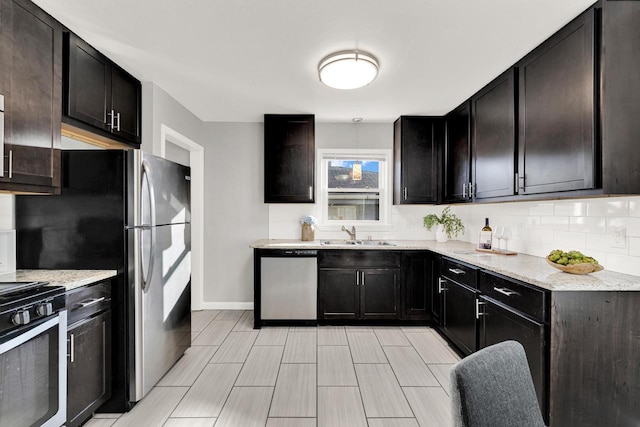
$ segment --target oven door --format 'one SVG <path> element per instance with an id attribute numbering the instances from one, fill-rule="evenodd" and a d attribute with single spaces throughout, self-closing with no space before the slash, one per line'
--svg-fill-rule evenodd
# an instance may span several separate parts
<path id="1" fill-rule="evenodd" d="M 66 345 L 67 311 L 61 311 L 54 316 L 29 324 L 16 333 L 0 338 L 0 426 L 22 427 L 41 426 L 60 426 L 66 422 Z"/>

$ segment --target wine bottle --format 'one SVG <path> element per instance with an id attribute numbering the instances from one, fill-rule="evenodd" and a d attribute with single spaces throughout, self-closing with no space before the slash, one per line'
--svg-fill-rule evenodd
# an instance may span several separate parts
<path id="1" fill-rule="evenodd" d="M 489 218 L 485 218 L 485 226 L 481 229 L 479 237 L 478 246 L 479 249 L 485 249 L 490 250 L 492 247 L 492 229 L 489 224 Z"/>

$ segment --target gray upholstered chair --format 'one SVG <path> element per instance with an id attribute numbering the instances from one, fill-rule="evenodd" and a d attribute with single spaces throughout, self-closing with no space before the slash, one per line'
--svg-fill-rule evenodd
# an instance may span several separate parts
<path id="1" fill-rule="evenodd" d="M 545 426 L 538 403 L 524 348 L 517 341 L 506 341 L 481 350 L 467 357 L 454 366 L 450 371 L 452 412 L 455 427 L 541 427 Z"/>

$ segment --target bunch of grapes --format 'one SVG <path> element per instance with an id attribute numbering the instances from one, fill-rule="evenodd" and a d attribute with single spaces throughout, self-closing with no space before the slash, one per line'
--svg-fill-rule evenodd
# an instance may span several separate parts
<path id="1" fill-rule="evenodd" d="M 553 262 L 562 265 L 571 265 L 585 263 L 598 264 L 598 261 L 591 257 L 586 256 L 579 251 L 574 250 L 567 252 L 557 249 L 552 251 L 548 256 L 548 259 Z"/>

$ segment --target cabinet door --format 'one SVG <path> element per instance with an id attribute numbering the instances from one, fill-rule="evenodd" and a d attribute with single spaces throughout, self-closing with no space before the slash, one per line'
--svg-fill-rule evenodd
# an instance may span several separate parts
<path id="1" fill-rule="evenodd" d="M 515 121 L 515 70 L 511 69 L 488 85 L 472 98 L 472 135 L 473 157 L 473 194 L 475 199 L 515 195 L 515 187 L 516 126 Z"/>
<path id="2" fill-rule="evenodd" d="M 589 10 L 566 26 L 524 58 L 519 64 L 519 156 L 520 194 L 529 194 L 594 188 L 595 180 L 594 162 L 595 158 L 595 98 L 596 80 L 594 76 L 594 10 Z"/>
<path id="3" fill-rule="evenodd" d="M 403 274 L 403 318 L 410 319 L 429 319 L 431 312 L 432 278 L 432 257 L 430 253 L 426 252 L 404 253 Z"/>
<path id="4" fill-rule="evenodd" d="M 604 194 L 640 194 L 640 170 L 637 166 L 640 162 L 640 151 L 637 147 L 640 130 L 640 103 L 637 98 L 640 91 L 640 42 L 640 1 L 604 1 L 602 5 L 602 77 L 601 100 L 602 110 L 601 114 L 602 126 L 602 184 Z"/>
<path id="5" fill-rule="evenodd" d="M 115 115 L 113 133 L 122 138 L 134 143 L 140 144 L 140 122 L 141 90 L 139 81 L 117 66 L 112 66 L 111 71 L 111 94 L 112 108 Z"/>
<path id="6" fill-rule="evenodd" d="M 360 277 L 359 283 L 360 293 L 360 319 L 366 320 L 381 319 L 397 319 L 399 312 L 399 269 L 364 269 L 359 271 Z"/>
<path id="7" fill-rule="evenodd" d="M 318 319 L 358 319 L 359 292 L 359 287 L 357 283 L 359 271 L 352 269 L 320 269 L 318 276 L 319 297 L 318 310 Z"/>
<path id="8" fill-rule="evenodd" d="M 469 102 L 465 102 L 446 116 L 446 134 L 444 150 L 444 168 L 443 197 L 445 202 L 455 202 L 468 201 L 470 198 L 469 186 L 470 180 L 470 160 L 471 156 L 470 143 L 470 107 Z"/>
<path id="9" fill-rule="evenodd" d="M 484 348 L 491 345 L 508 340 L 514 340 L 523 345 L 526 353 L 539 403 L 543 410 L 543 414 L 547 414 L 546 403 L 546 395 L 548 386 L 547 372 L 548 366 L 547 350 L 545 346 L 545 325 L 523 316 L 505 306 L 486 298 L 480 297 L 484 303 L 483 314 L 480 321 L 479 336 L 479 347 Z"/>
<path id="10" fill-rule="evenodd" d="M 440 256 L 435 255 L 432 264 L 433 268 L 431 278 L 431 303 L 430 307 L 433 323 L 438 326 L 442 326 L 443 319 L 444 291 L 443 280 L 440 276 L 440 270 L 441 260 Z"/>
<path id="11" fill-rule="evenodd" d="M 476 292 L 470 288 L 450 280 L 444 280 L 444 309 L 443 332 L 467 355 L 477 350 L 476 305 Z"/>
<path id="12" fill-rule="evenodd" d="M 60 146 L 62 70 L 62 29 L 58 23 L 31 2 L 22 0 L 2 0 L 0 15 L 0 51 L 1 59 L 0 94 L 5 96 L 3 174 L 0 178 L 0 189 L 16 191 L 56 192 L 53 188 L 60 187 L 60 155 L 54 151 Z M 19 185 L 34 186 L 33 190 Z"/>
<path id="13" fill-rule="evenodd" d="M 111 395 L 111 310 L 84 321 L 68 331 L 68 340 L 71 346 L 68 359 L 67 414 L 68 426 L 79 425 L 88 418 Z"/>
<path id="14" fill-rule="evenodd" d="M 265 164 L 265 186 L 264 193 L 265 203 L 314 203 L 315 150 L 314 129 L 314 115 L 265 115 L 264 130 Z"/>
<path id="15" fill-rule="evenodd" d="M 405 116 L 395 120 L 394 129 L 394 204 L 423 204 L 436 203 L 438 196 L 438 146 L 443 137 L 444 132 L 442 119 L 437 118 Z"/>
<path id="16" fill-rule="evenodd" d="M 68 68 L 66 77 L 65 98 L 65 115 L 105 131 L 110 131 L 111 118 L 106 115 L 111 112 L 111 69 L 110 60 L 71 32 L 64 36 L 69 39 L 66 44 L 68 58 L 67 63 Z"/>

